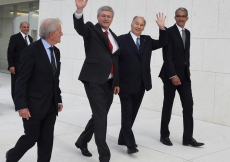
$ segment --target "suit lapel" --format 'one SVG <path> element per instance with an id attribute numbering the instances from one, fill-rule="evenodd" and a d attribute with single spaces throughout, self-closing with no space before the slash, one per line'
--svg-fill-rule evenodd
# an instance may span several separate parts
<path id="1" fill-rule="evenodd" d="M 108 39 L 104 32 L 102 30 L 100 25 L 98 24 L 94 25 L 96 26 L 100 34 L 99 33 L 100 39 L 103 43 L 102 44 L 106 47 L 110 54 L 110 49 L 108 43 Z"/>
<path id="2" fill-rule="evenodd" d="M 56 62 L 57 70 L 55 74 L 55 76 L 58 72 L 59 70 L 60 72 L 60 61 L 59 63 L 60 57 L 59 59 L 60 54 L 57 53 L 59 53 L 56 47 L 54 45 L 54 51 Z"/>
<path id="3" fill-rule="evenodd" d="M 189 32 L 186 30 L 188 29 L 185 29 L 186 39 L 185 44 L 185 48 L 186 50 L 189 46 L 189 39 L 190 41 Z"/>
<path id="4" fill-rule="evenodd" d="M 24 45 L 27 46 L 26 42 L 25 41 L 25 40 L 20 32 L 18 34 L 19 38 L 21 41 L 21 43 L 22 41 Z"/>
<path id="5" fill-rule="evenodd" d="M 181 45 L 182 45 L 183 49 L 185 49 L 184 46 L 182 38 L 179 30 L 178 31 L 178 26 L 177 28 L 176 23 L 174 26 L 175 32 L 180 41 Z M 186 35 L 187 35 L 187 34 L 186 33 Z M 186 40 L 187 40 L 187 39 L 186 38 Z"/>
<path id="6" fill-rule="evenodd" d="M 30 42 L 31 44 L 33 41 L 32 37 L 28 35 Z"/>
<path id="7" fill-rule="evenodd" d="M 44 62 L 44 63 L 46 66 L 51 75 L 53 76 L 53 72 L 50 61 L 47 55 L 47 53 L 42 43 L 41 38 L 39 41 L 38 47 L 39 53 L 41 57 Z"/>
<path id="8" fill-rule="evenodd" d="M 145 40 L 144 36 L 140 36 L 140 53 L 142 54 L 143 51 L 145 47 L 146 42 L 146 38 Z"/>
<path id="9" fill-rule="evenodd" d="M 140 51 L 138 50 L 136 45 L 130 33 L 129 33 L 127 34 L 126 35 L 127 40 L 128 44 L 132 47 L 130 48 L 134 48 L 132 49 L 137 52 L 139 55 L 140 53 Z"/>

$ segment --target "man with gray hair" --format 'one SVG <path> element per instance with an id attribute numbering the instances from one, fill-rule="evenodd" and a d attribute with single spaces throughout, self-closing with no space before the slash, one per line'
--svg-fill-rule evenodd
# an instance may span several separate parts
<path id="1" fill-rule="evenodd" d="M 21 54 L 24 49 L 31 43 L 33 42 L 33 40 L 31 36 L 29 36 L 30 24 L 27 22 L 25 21 L 20 23 L 20 32 L 11 36 L 10 39 L 7 52 L 8 68 L 11 74 L 11 92 L 12 98 L 14 101 L 15 83 L 18 76 L 19 69 L 20 63 Z"/>
<path id="2" fill-rule="evenodd" d="M 121 104 L 121 110 L 122 114 L 121 127 L 118 142 L 119 145 L 126 145 L 128 154 L 130 154 L 138 152 L 137 146 L 132 128 L 135 120 L 144 95 L 145 91 L 149 91 L 152 87 L 151 74 L 150 62 L 151 62 L 152 51 L 163 47 L 167 45 L 167 32 L 165 28 L 165 20 L 166 18 L 163 13 L 156 14 L 157 18 L 156 22 L 159 27 L 159 40 L 153 40 L 150 36 L 141 34 L 144 29 L 146 24 L 145 18 L 139 16 L 135 16 L 131 24 L 131 29 L 129 33 L 122 35 L 118 37 L 122 45 L 121 54 L 119 60 L 119 81 L 121 90 L 119 96 Z"/>
<path id="3" fill-rule="evenodd" d="M 100 162 L 108 162 L 110 159 L 110 151 L 106 142 L 107 118 L 108 113 L 113 100 L 113 94 L 118 94 L 120 89 L 118 81 L 119 79 L 118 72 L 120 49 L 120 44 L 116 35 L 112 31 L 109 27 L 112 22 L 114 16 L 114 12 L 112 8 L 108 6 L 103 6 L 98 9 L 97 17 L 98 23 L 95 25 L 90 22 L 84 24 L 83 15 L 83 9 L 87 4 L 88 0 L 75 0 L 77 10 L 73 15 L 74 23 L 74 27 L 78 34 L 82 36 L 84 40 L 86 58 L 83 65 L 82 69 L 80 73 L 79 80 L 83 82 L 88 99 L 91 107 L 92 113 L 92 118 L 88 122 L 87 126 L 78 139 L 75 144 L 78 149 L 79 147 L 83 155 L 89 157 L 93 155 L 88 151 L 87 144 L 91 139 L 93 134 L 94 134 L 97 147 L 98 147 L 99 157 Z"/>
<path id="4" fill-rule="evenodd" d="M 61 91 L 59 87 L 60 61 L 60 52 L 58 48 L 53 45 L 60 43 L 60 39 L 62 35 L 61 24 L 60 20 L 51 18 L 43 20 L 40 27 L 40 35 L 41 39 L 29 45 L 23 52 L 21 58 L 21 64 L 18 78 L 16 82 L 15 97 L 14 101 L 15 103 L 15 109 L 19 114 L 23 121 L 24 130 L 25 134 L 20 137 L 15 146 L 6 153 L 6 162 L 18 162 L 27 151 L 37 143 L 37 156 L 38 154 L 37 162 L 50 162 L 53 144 L 53 134 L 56 117 L 63 107 L 61 96 Z"/>
<path id="5" fill-rule="evenodd" d="M 169 124 L 176 90 L 178 91 L 182 105 L 183 109 L 183 122 L 184 130 L 183 137 L 182 141 L 183 145 L 190 145 L 196 147 L 204 145 L 204 143 L 200 143 L 196 141 L 193 137 L 193 100 L 191 86 L 190 69 L 190 31 L 185 28 L 185 24 L 188 19 L 188 13 L 187 9 L 180 7 L 175 12 L 175 17 L 176 24 L 169 28 L 168 29 L 168 45 L 163 48 L 163 58 L 164 62 L 159 76 L 162 80 L 164 85 L 163 89 L 164 91 L 164 97 L 162 113 L 160 135 L 161 133 L 160 141 L 164 144 L 169 146 L 173 145 L 169 137 L 170 133 L 169 128 Z"/>

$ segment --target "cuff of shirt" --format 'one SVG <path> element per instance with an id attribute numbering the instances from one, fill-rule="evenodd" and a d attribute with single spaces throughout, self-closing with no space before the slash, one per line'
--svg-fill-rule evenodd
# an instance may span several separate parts
<path id="1" fill-rule="evenodd" d="M 63 103 L 58 103 L 58 105 L 63 105 Z"/>
<path id="2" fill-rule="evenodd" d="M 79 19 L 82 17 L 83 13 L 77 14 L 79 13 L 74 12 L 76 13 L 74 13 L 76 18 Z"/>
<path id="3" fill-rule="evenodd" d="M 171 79 L 177 76 L 177 75 L 173 76 L 168 79 Z"/>

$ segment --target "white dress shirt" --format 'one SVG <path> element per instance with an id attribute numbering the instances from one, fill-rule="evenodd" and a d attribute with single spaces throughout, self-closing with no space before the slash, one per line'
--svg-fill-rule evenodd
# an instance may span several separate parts
<path id="1" fill-rule="evenodd" d="M 49 48 L 51 47 L 51 45 L 43 39 L 41 39 L 42 42 L 45 49 L 50 62 L 51 64 L 51 52 Z M 55 54 L 54 50 L 53 53 L 54 57 L 56 68 L 57 66 Z"/>
<path id="2" fill-rule="evenodd" d="M 182 30 L 185 30 L 185 28 L 182 28 L 176 24 L 177 27 L 180 33 L 180 34 L 182 38 Z"/>
<path id="3" fill-rule="evenodd" d="M 138 39 L 139 37 L 139 42 L 138 42 L 140 46 L 140 36 L 138 37 L 130 31 L 130 34 L 135 44 L 136 44 L 137 37 Z"/>
<path id="4" fill-rule="evenodd" d="M 25 33 L 20 32 L 22 35 L 24 40 L 25 38 L 25 36 L 28 36 L 26 38 L 28 46 L 30 43 L 31 43 L 29 39 L 28 35 L 23 34 Z"/>

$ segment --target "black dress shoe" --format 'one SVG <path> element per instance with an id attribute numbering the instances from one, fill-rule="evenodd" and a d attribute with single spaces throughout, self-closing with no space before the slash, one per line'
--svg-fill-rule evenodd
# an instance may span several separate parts
<path id="1" fill-rule="evenodd" d="M 83 155 L 87 157 L 91 157 L 92 155 L 89 151 L 87 147 L 86 145 L 86 147 L 82 147 L 77 144 L 77 143 L 76 141 L 75 146 L 80 149 Z"/>
<path id="2" fill-rule="evenodd" d="M 197 142 L 193 137 L 189 140 L 183 140 L 183 145 L 187 146 L 190 145 L 194 147 L 198 147 L 204 145 L 204 143 Z"/>
<path id="3" fill-rule="evenodd" d="M 172 146 L 173 145 L 169 138 L 162 138 L 161 136 L 160 140 L 162 143 L 168 146 Z"/>
<path id="4" fill-rule="evenodd" d="M 127 147 L 127 153 L 130 154 L 136 153 L 140 151 L 135 147 Z"/>

